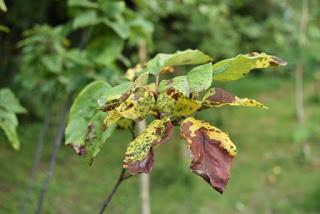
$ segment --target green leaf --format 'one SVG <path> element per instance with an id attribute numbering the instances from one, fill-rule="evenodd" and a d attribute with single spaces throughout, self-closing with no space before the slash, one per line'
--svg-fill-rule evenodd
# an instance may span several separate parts
<path id="1" fill-rule="evenodd" d="M 181 92 L 184 96 L 189 97 L 190 93 L 190 90 L 188 81 L 186 76 L 179 76 L 169 80 L 164 80 L 160 82 L 159 87 L 159 93 L 165 92 L 168 88 L 173 88 L 177 91 Z"/>
<path id="2" fill-rule="evenodd" d="M 125 21 L 120 15 L 119 17 L 117 17 L 115 21 L 111 21 L 108 19 L 104 19 L 104 21 L 103 22 L 113 30 L 123 39 L 127 39 L 129 35 L 129 30 L 130 30 L 128 25 Z"/>
<path id="3" fill-rule="evenodd" d="M 144 86 L 148 84 L 149 73 L 147 72 L 145 72 L 141 74 L 135 81 L 135 85 L 136 87 L 140 87 Z"/>
<path id="4" fill-rule="evenodd" d="M 240 106 L 253 107 L 264 108 L 268 108 L 261 103 L 256 101 L 256 100 L 245 98 L 240 98 L 229 92 L 228 92 L 221 88 L 212 88 L 205 94 L 202 100 L 202 106 L 205 108 L 217 107 L 221 107 L 226 105 L 235 106 Z"/>
<path id="5" fill-rule="evenodd" d="M 5 13 L 7 10 L 7 8 L 5 3 L 4 0 L 0 0 L 0 10 L 4 11 Z"/>
<path id="6" fill-rule="evenodd" d="M 97 99 L 111 89 L 111 86 L 107 83 L 103 81 L 95 81 L 86 86 L 78 95 L 75 99 L 70 109 L 69 118 L 65 133 L 66 139 L 65 143 L 79 146 L 85 144 L 86 138 L 86 134 L 89 125 L 92 126 L 91 129 L 94 129 L 96 133 L 96 144 L 103 144 L 106 139 L 102 130 L 102 122 L 106 114 L 98 110 L 97 105 Z"/>
<path id="7" fill-rule="evenodd" d="M 90 10 L 82 13 L 74 18 L 73 23 L 73 29 L 84 28 L 82 27 L 91 26 L 97 24 L 101 21 L 98 17 L 95 11 Z"/>
<path id="8" fill-rule="evenodd" d="M 0 108 L 0 126 L 2 130 L 3 130 L 9 141 L 14 149 L 19 150 L 20 146 L 20 144 L 16 130 L 18 123 L 18 121 L 15 114 L 12 112 L 11 112 L 4 110 L 6 109 Z"/>
<path id="9" fill-rule="evenodd" d="M 123 167 L 128 169 L 131 174 L 137 174 L 142 172 L 147 173 L 151 172 L 153 165 L 154 158 L 154 154 L 153 150 L 156 145 L 162 144 L 168 141 L 171 137 L 173 133 L 173 126 L 169 118 L 165 118 L 161 120 L 155 120 L 150 124 L 148 126 L 138 137 L 129 143 L 125 156 L 123 163 Z"/>
<path id="10" fill-rule="evenodd" d="M 206 63 L 208 64 L 201 65 L 194 68 L 187 74 L 187 78 L 189 86 L 191 92 L 199 92 L 203 91 L 207 89 L 211 86 L 212 80 L 212 73 L 213 75 L 212 67 L 211 63 Z"/>
<path id="11" fill-rule="evenodd" d="M 6 88 L 2 88 L 1 90 L 0 88 L 0 107 L 9 112 L 16 113 L 25 113 L 27 112 L 25 108 L 21 106 L 21 105 L 18 99 L 10 89 Z"/>
<path id="12" fill-rule="evenodd" d="M 266 68 L 270 66 L 282 66 L 286 65 L 286 62 L 276 56 L 268 55 L 264 53 L 257 53 L 253 53 L 244 55 L 241 54 L 235 57 L 228 59 L 223 60 L 214 64 L 213 67 L 213 79 L 219 81 L 230 81 L 237 80 L 242 78 L 253 69 L 260 68 Z"/>
<path id="13" fill-rule="evenodd" d="M 68 6 L 71 7 L 78 7 L 91 8 L 93 9 L 98 8 L 98 4 L 90 1 L 88 0 L 68 0 Z"/>
<path id="14" fill-rule="evenodd" d="M 211 57 L 198 50 L 194 50 L 188 49 L 189 50 L 181 51 L 177 51 L 176 53 L 170 54 L 157 54 L 154 58 L 150 60 L 147 64 L 146 70 L 152 74 L 156 75 L 160 73 L 161 69 L 167 66 L 189 65 L 196 64 L 203 64 L 212 61 Z"/>
<path id="15" fill-rule="evenodd" d="M 1 32 L 9 33 L 10 31 L 10 30 L 7 26 L 3 25 L 0 24 L 0 32 L 3 31 Z"/>

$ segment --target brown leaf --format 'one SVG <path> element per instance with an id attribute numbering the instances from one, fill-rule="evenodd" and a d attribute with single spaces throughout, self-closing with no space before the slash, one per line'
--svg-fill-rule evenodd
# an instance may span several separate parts
<path id="1" fill-rule="evenodd" d="M 166 118 L 161 120 L 155 120 L 135 139 L 129 143 L 125 156 L 124 160 L 123 167 L 128 169 L 131 174 L 137 174 L 142 172 L 147 173 L 151 172 L 153 166 L 154 158 L 154 154 L 153 152 L 154 146 L 167 142 L 171 137 L 173 133 L 173 126 L 169 118 Z"/>
<path id="2" fill-rule="evenodd" d="M 231 141 L 228 135 L 224 133 L 220 130 L 206 122 L 202 121 L 189 117 L 182 122 L 181 127 L 181 134 L 188 142 L 192 160 L 190 167 L 192 171 L 196 174 L 200 176 L 205 180 L 215 189 L 219 192 L 223 193 L 229 179 L 231 166 L 233 158 L 236 154 L 236 147 Z"/>

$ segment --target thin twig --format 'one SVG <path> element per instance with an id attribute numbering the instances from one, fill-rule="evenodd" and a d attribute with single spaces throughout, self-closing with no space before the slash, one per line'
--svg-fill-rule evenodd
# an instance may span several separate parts
<path id="1" fill-rule="evenodd" d="M 41 192 L 38 201 L 36 210 L 35 214 L 40 214 L 42 211 L 43 204 L 45 196 L 48 190 L 49 184 L 54 174 L 54 170 L 55 168 L 58 151 L 62 143 L 64 132 L 65 125 L 65 121 L 71 102 L 74 93 L 70 93 L 67 98 L 63 109 L 59 123 L 59 124 L 54 143 L 53 148 L 50 159 L 49 167 L 47 172 L 47 176 L 43 184 Z"/>
<path id="2" fill-rule="evenodd" d="M 22 214 L 24 214 L 26 211 L 28 203 L 29 205 L 30 199 L 30 194 L 32 193 L 38 168 L 41 158 L 43 152 L 43 148 L 45 140 L 49 126 L 51 115 L 50 110 L 46 115 L 41 129 L 35 154 L 31 170 L 31 174 L 29 183 L 27 187 L 25 195 L 20 212 Z"/>
<path id="3" fill-rule="evenodd" d="M 128 173 L 126 176 L 126 169 L 123 168 L 120 175 L 119 176 L 117 181 L 111 192 L 107 197 L 105 201 L 104 201 L 102 206 L 99 212 L 99 214 L 103 214 L 105 210 L 110 203 L 110 202 L 118 188 L 123 181 L 131 177 L 132 175 Z"/>

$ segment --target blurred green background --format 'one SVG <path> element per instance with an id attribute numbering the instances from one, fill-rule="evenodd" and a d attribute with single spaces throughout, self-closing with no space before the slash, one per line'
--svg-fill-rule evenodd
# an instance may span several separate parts
<path id="1" fill-rule="evenodd" d="M 113 85 L 123 82 L 125 71 L 139 62 L 139 47 L 144 44 L 149 59 L 159 52 L 169 53 L 189 48 L 201 50 L 219 60 L 254 51 L 276 55 L 289 62 L 286 67 L 253 72 L 245 79 L 220 85 L 241 97 L 255 98 L 268 106 L 270 110 L 225 107 L 217 110 L 207 110 L 199 115 L 230 134 L 239 151 L 233 165 L 231 178 L 225 192 L 222 196 L 189 170 L 189 157 L 186 144 L 179 136 L 177 129 L 173 140 L 157 148 L 155 166 L 150 176 L 151 213 L 320 213 L 320 2 L 316 0 L 260 0 L 128 0 L 124 1 L 106 0 L 37 0 L 5 0 L 5 8 L 0 0 L 0 88 L 10 88 L 16 95 L 28 113 L 18 115 L 19 123 L 17 131 L 20 141 L 20 151 L 13 150 L 4 133 L 0 131 L 0 213 L 21 213 L 39 137 L 47 120 L 49 128 L 44 140 L 44 149 L 35 179 L 34 187 L 24 213 L 34 213 L 39 194 L 46 176 L 50 155 L 58 126 L 63 104 L 68 95 L 75 95 L 90 81 L 102 79 Z M 59 151 L 56 168 L 45 199 L 43 213 L 97 213 L 103 200 L 111 189 L 120 171 L 123 154 L 130 139 L 130 131 L 118 129 L 107 142 L 91 168 L 68 147 L 62 146 Z M 110 205 L 106 213 L 140 213 L 139 175 L 123 183 Z"/>

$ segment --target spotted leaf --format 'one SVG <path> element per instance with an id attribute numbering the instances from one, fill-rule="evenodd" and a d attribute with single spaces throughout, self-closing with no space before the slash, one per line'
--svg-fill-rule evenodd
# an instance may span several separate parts
<path id="1" fill-rule="evenodd" d="M 162 69 L 168 66 L 188 65 L 197 64 L 203 64 L 212 61 L 211 57 L 198 50 L 194 50 L 188 49 L 189 50 L 181 51 L 177 51 L 176 53 L 170 54 L 159 54 L 157 55 L 147 63 L 146 70 L 152 74 L 157 75 L 155 74 L 159 74 Z"/>
<path id="2" fill-rule="evenodd" d="M 184 96 L 189 97 L 190 93 L 190 89 L 188 81 L 187 76 L 178 76 L 174 78 L 169 80 L 164 80 L 160 82 L 159 87 L 159 93 L 165 92 L 168 88 L 172 88 L 179 92 L 181 92 Z"/>
<path id="3" fill-rule="evenodd" d="M 134 120 L 142 118 L 146 116 L 151 110 L 154 107 L 155 103 L 155 99 L 153 93 L 145 88 L 141 87 L 139 87 L 134 90 L 134 92 L 129 95 L 127 99 L 126 99 L 117 107 L 115 109 L 122 117 Z"/>
<path id="4" fill-rule="evenodd" d="M 210 63 L 206 63 L 208 64 L 201 65 L 194 68 L 190 71 L 189 71 L 187 75 L 187 79 L 189 86 L 191 92 L 198 92 L 196 93 L 203 91 L 207 89 L 211 86 L 212 80 L 212 75 L 213 73 L 212 68 L 212 64 Z"/>
<path id="5" fill-rule="evenodd" d="M 253 69 L 264 68 L 271 66 L 282 66 L 286 65 L 286 62 L 276 56 L 268 55 L 264 53 L 258 53 L 252 52 L 254 53 L 243 55 L 241 54 L 235 57 L 228 59 L 223 60 L 214 64 L 213 67 L 213 79 L 219 81 L 231 81 L 240 79 L 243 77 Z"/>
<path id="6" fill-rule="evenodd" d="M 226 105 L 237 106 L 246 106 L 250 107 L 267 108 L 266 106 L 265 106 L 261 103 L 252 99 L 244 98 L 240 98 L 229 92 L 228 92 L 221 88 L 212 88 L 207 92 L 203 98 L 202 102 L 202 106 L 205 108 L 216 107 L 221 107 Z"/>
<path id="7" fill-rule="evenodd" d="M 135 139 L 129 143 L 125 156 L 123 164 L 123 167 L 128 169 L 131 174 L 137 174 L 142 172 L 147 173 L 151 172 L 153 166 L 154 158 L 154 151 L 153 153 L 154 146 L 164 143 L 168 141 L 172 135 L 173 131 L 173 126 L 169 118 L 167 118 L 160 120 L 155 120 Z"/>
<path id="8" fill-rule="evenodd" d="M 204 121 L 197 120 L 191 117 L 190 117 L 181 122 L 181 136 L 187 140 L 191 156 L 192 161 L 190 167 L 192 171 L 196 174 L 200 176 L 206 181 L 215 189 L 219 192 L 223 193 L 229 179 L 232 161 L 237 152 L 235 146 L 230 139 L 228 135 L 217 128 Z"/>
<path id="9" fill-rule="evenodd" d="M 109 112 L 108 113 L 103 122 L 104 126 L 104 128 L 110 127 L 111 126 L 117 123 L 122 117 L 116 110 L 113 110 Z"/>
<path id="10" fill-rule="evenodd" d="M 158 98 L 157 99 L 156 107 L 159 112 L 170 115 L 179 116 L 189 115 L 193 113 L 198 110 L 201 106 L 201 102 L 198 101 L 187 97 L 183 94 L 181 92 L 177 91 L 173 88 L 168 88 L 167 90 L 159 94 Z"/>

